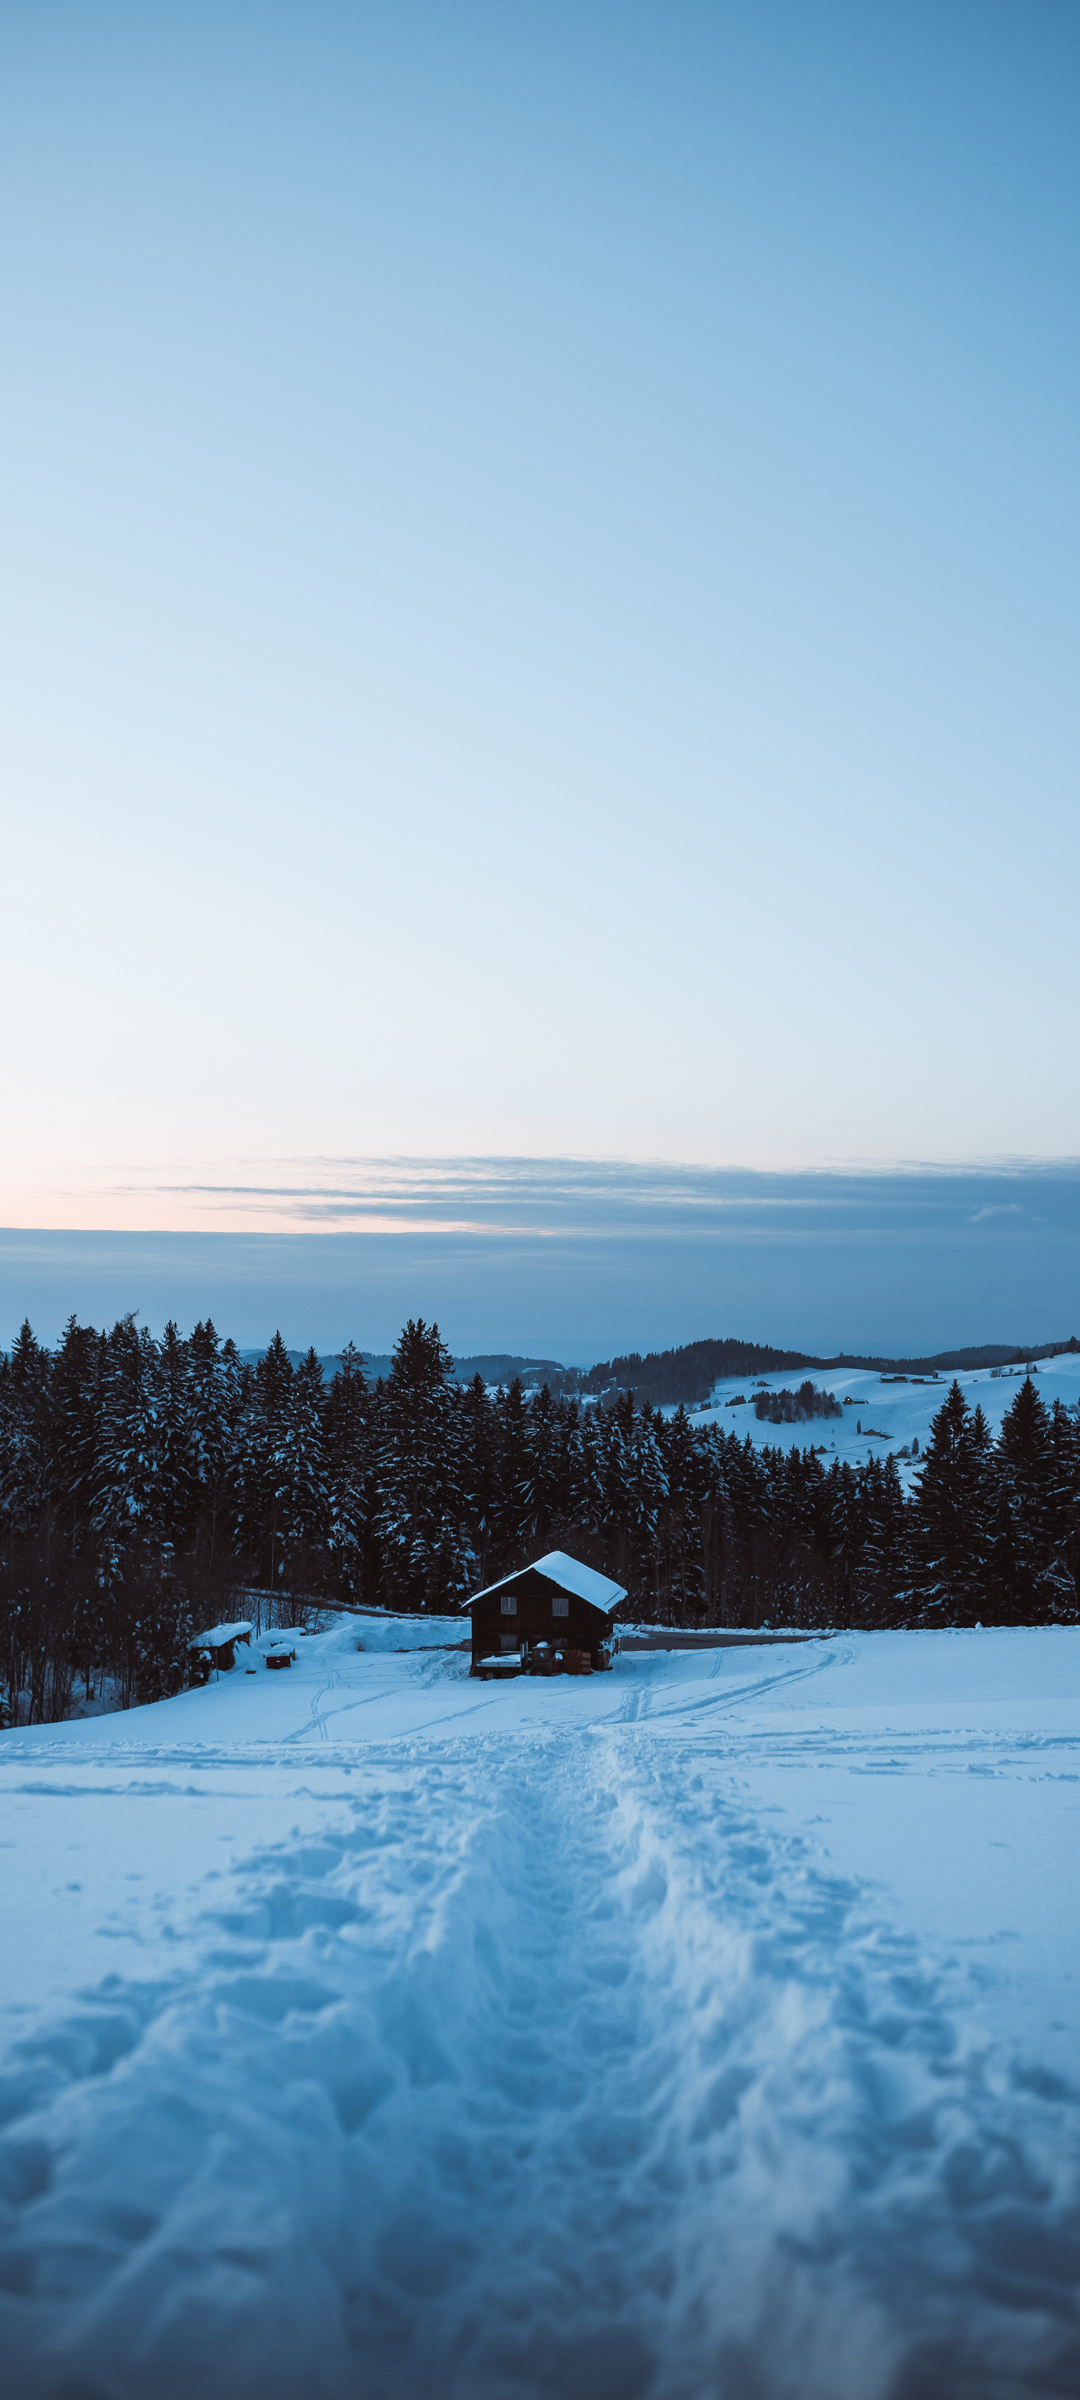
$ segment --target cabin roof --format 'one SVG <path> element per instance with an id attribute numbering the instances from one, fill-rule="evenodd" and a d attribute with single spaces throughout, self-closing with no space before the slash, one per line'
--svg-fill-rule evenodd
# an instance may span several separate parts
<path id="1" fill-rule="evenodd" d="M 250 1636 L 254 1629 L 252 1621 L 242 1620 L 228 1624 L 219 1624 L 193 1637 L 189 1644 L 190 1649 L 209 1648 L 220 1648 L 245 1636 Z"/>
<path id="2" fill-rule="evenodd" d="M 560 1551 L 553 1551 L 458 1603 L 461 1608 L 470 1608 L 476 1601 L 502 1591 L 530 1573 L 538 1574 L 558 1589 L 610 1614 L 626 1596 L 626 1590 L 611 1579 Z"/>

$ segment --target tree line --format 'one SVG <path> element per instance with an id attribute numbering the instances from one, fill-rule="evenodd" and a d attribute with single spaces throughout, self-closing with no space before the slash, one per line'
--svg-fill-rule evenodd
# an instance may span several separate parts
<path id="1" fill-rule="evenodd" d="M 784 1388 L 778 1391 L 763 1391 L 755 1394 L 753 1404 L 758 1422 L 767 1421 L 775 1425 L 808 1422 L 816 1418 L 842 1418 L 842 1407 L 833 1394 L 817 1388 L 811 1380 L 806 1380 L 794 1391 Z"/>
<path id="2" fill-rule="evenodd" d="M 1020 1387 L 996 1439 L 955 1382 L 938 1410 L 910 1498 L 892 1456 L 850 1465 L 807 1448 L 780 1451 L 619 1392 L 610 1404 L 585 1405 L 571 1396 L 458 1383 L 436 1326 L 410 1320 L 385 1375 L 371 1383 L 351 1343 L 328 1383 L 314 1349 L 295 1367 L 279 1334 L 253 1365 L 207 1321 L 185 1339 L 171 1323 L 159 1341 L 129 1316 L 103 1332 L 71 1321 L 52 1352 L 26 1326 L 0 1364 L 0 1685 L 7 1722 L 59 1717 L 105 1688 L 122 1704 L 157 1697 L 186 1683 L 190 1636 L 221 1615 L 242 1614 L 245 1591 L 276 1594 L 282 1614 L 314 1599 L 437 1612 L 549 1548 L 565 1548 L 627 1586 L 630 1614 L 668 1623 L 872 1626 L 1065 1621 L 1080 1616 L 1080 1416 L 1057 1401 L 1049 1410 L 1031 1376 Z"/>

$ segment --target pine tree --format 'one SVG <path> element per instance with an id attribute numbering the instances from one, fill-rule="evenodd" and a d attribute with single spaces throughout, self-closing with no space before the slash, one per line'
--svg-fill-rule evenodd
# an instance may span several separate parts
<path id="1" fill-rule="evenodd" d="M 501 1563 L 510 1570 L 526 1562 L 529 1552 L 529 1520 L 531 1481 L 528 1414 L 520 1378 L 515 1377 L 508 1388 L 497 1393 L 495 1402 L 498 1448 L 498 1494 L 494 1518 L 495 1541 Z"/>
<path id="2" fill-rule="evenodd" d="M 50 1483 L 49 1467 L 48 1408 L 51 1361 L 48 1352 L 38 1343 L 28 1321 L 24 1320 L 9 1359 L 5 1358 L 0 1383 L 0 1506 L 15 1535 L 32 1532 L 46 1541 Z"/>
<path id="3" fill-rule="evenodd" d="M 380 1402 L 379 1441 L 380 1500 L 377 1523 L 388 1595 L 394 1605 L 411 1608 L 440 1606 L 459 1596 L 470 1576 L 462 1538 L 458 1450 L 458 1388 L 453 1380 L 451 1356 L 439 1337 L 438 1326 L 410 1320 L 400 1336 Z"/>
<path id="4" fill-rule="evenodd" d="M 50 1400 L 50 1479 L 58 1527 L 73 1556 L 79 1554 L 91 1537 L 91 1516 L 100 1438 L 101 1402 L 106 1338 L 92 1327 L 80 1327 L 74 1315 L 70 1316 L 52 1366 Z"/>
<path id="5" fill-rule="evenodd" d="M 656 1539 L 660 1553 L 660 1577 L 668 1606 L 674 1610 L 680 1625 L 699 1613 L 703 1597 L 700 1546 L 700 1504 L 702 1493 L 699 1446 L 681 1402 L 670 1420 L 656 1420 L 654 1430 L 666 1492 L 657 1514 Z M 628 1423 L 629 1442 L 624 1447 L 628 1465 L 632 1463 L 636 1446 L 633 1425 Z"/>
<path id="6" fill-rule="evenodd" d="M 159 1456 L 158 1357 L 156 1346 L 147 1328 L 137 1329 L 132 1312 L 116 1323 L 108 1337 L 103 1360 L 100 1427 L 94 1478 L 93 1523 L 104 1543 L 110 1570 L 118 1573 L 130 1551 L 158 1535 Z"/>
<path id="7" fill-rule="evenodd" d="M 577 1506 L 581 1524 L 594 1534 L 599 1533 L 603 1515 L 603 1484 L 602 1451 L 603 1411 L 599 1406 L 582 1406 L 578 1442 L 578 1485 Z"/>
<path id="8" fill-rule="evenodd" d="M 495 1578 L 498 1534 L 498 1425 L 493 1405 L 480 1373 L 476 1373 L 462 1395 L 460 1406 L 460 1452 L 462 1519 L 475 1565 L 477 1588 L 483 1588 Z"/>
<path id="9" fill-rule="evenodd" d="M 646 1588 L 656 1588 L 661 1527 L 670 1492 L 669 1473 L 662 1447 L 664 1421 L 659 1410 L 653 1411 L 645 1403 L 632 1430 L 629 1460 L 630 1477 L 629 1502 L 631 1548 L 636 1571 Z"/>
<path id="10" fill-rule="evenodd" d="M 1027 1376 L 1002 1422 L 998 1446 L 999 1473 L 1008 1496 L 1016 1576 L 1029 1606 L 1033 1603 L 1036 1583 L 1050 1558 L 1054 1493 L 1054 1461 L 1049 1414 L 1031 1377 Z"/>
<path id="11" fill-rule="evenodd" d="M 328 1530 L 329 1486 L 322 1413 L 324 1396 L 321 1365 L 312 1345 L 292 1379 L 282 1436 L 274 1461 L 281 1509 L 281 1537 L 287 1556 L 287 1569 L 295 1578 L 301 1556 L 307 1567 L 306 1580 L 310 1580 L 310 1555 L 325 1545 Z"/>
<path id="12" fill-rule="evenodd" d="M 289 1512 L 288 1495 L 282 1464 L 287 1445 L 293 1376 L 292 1366 L 279 1329 L 257 1364 L 244 1409 L 238 1452 L 239 1484 L 237 1522 L 238 1537 L 259 1563 L 259 1573 L 271 1592 L 282 1588 L 288 1547 Z"/>
<path id="13" fill-rule="evenodd" d="M 1051 1458 L 1050 1536 L 1051 1556 L 1047 1572 L 1053 1587 L 1052 1614 L 1071 1620 L 1080 1612 L 1080 1404 L 1074 1411 L 1056 1399 L 1052 1409 L 1050 1436 Z"/>
<path id="14" fill-rule="evenodd" d="M 557 1407 L 546 1384 L 534 1397 L 525 1417 L 525 1455 L 520 1483 L 521 1529 L 527 1547 L 534 1555 L 546 1553 L 552 1546 L 552 1529 L 560 1514 L 559 1468 L 560 1464 L 559 1424 Z"/>
<path id="15" fill-rule="evenodd" d="M 924 1623 L 966 1623 L 981 1616 L 986 1605 L 993 1490 L 992 1467 L 984 1419 L 974 1418 L 956 1380 L 933 1420 L 916 1487 L 915 1526 L 919 1604 Z"/>
<path id="16" fill-rule="evenodd" d="M 896 1462 L 891 1453 L 883 1461 L 872 1457 L 861 1471 L 865 1498 L 865 1524 L 861 1587 L 864 1604 L 857 1621 L 877 1626 L 902 1622 L 909 1603 L 912 1570 L 910 1508 L 905 1499 Z"/>
<path id="17" fill-rule="evenodd" d="M 188 1346 L 181 1340 L 175 1321 L 168 1320 L 157 1359 L 158 1414 L 157 1429 L 157 1484 L 154 1514 L 161 1541 L 173 1555 L 182 1547 L 189 1530 L 195 1486 L 191 1418 Z"/>
<path id="18" fill-rule="evenodd" d="M 194 1569 L 212 1579 L 230 1532 L 230 1490 L 236 1463 L 237 1429 L 240 1413 L 240 1363 L 231 1341 L 222 1350 L 212 1319 L 197 1323 L 188 1343 L 188 1384 L 187 1407 L 192 1516 L 190 1534 Z"/>
<path id="19" fill-rule="evenodd" d="M 371 1485 L 373 1463 L 371 1435 L 372 1405 L 360 1354 L 350 1340 L 341 1354 L 327 1399 L 325 1418 L 327 1474 L 327 1540 L 340 1589 L 359 1600 L 367 1588 L 373 1495 Z"/>

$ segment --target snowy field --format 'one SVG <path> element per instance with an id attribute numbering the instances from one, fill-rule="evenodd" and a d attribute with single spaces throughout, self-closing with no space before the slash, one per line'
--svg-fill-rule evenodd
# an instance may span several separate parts
<path id="1" fill-rule="evenodd" d="M 811 1443 L 823 1447 L 828 1465 L 834 1456 L 853 1464 L 908 1448 L 917 1437 L 921 1452 L 926 1446 L 932 1419 L 956 1380 L 971 1408 L 980 1405 L 996 1440 L 1004 1412 L 1013 1404 L 1027 1371 L 1026 1367 L 1003 1369 L 996 1377 L 986 1368 L 968 1372 L 943 1372 L 936 1381 L 887 1382 L 875 1371 L 791 1371 L 757 1379 L 733 1378 L 716 1384 L 709 1408 L 691 1412 L 695 1427 L 715 1420 L 725 1433 L 748 1434 L 756 1447 L 805 1448 Z M 842 1419 L 827 1418 L 790 1426 L 758 1421 L 751 1401 L 756 1390 L 796 1390 L 806 1379 L 835 1396 L 843 1410 Z M 1031 1367 L 1032 1378 L 1048 1410 L 1057 1398 L 1072 1409 L 1080 1400 L 1080 1355 L 1066 1354 Z M 918 1457 L 897 1459 L 902 1482 L 909 1491 L 921 1463 Z M 742 1394 L 744 1406 L 731 1405 Z"/>
<path id="2" fill-rule="evenodd" d="M 398 1646 L 460 1640 L 461 1625 L 363 1621 L 300 1642 L 293 1669 L 234 1673 L 157 1707 L 0 1737 L 3 1860 L 0 2355 L 8 2400 L 757 2400 L 1004 2400 L 1080 2389 L 1080 1630 L 848 1635 L 800 1646 L 622 1657 L 606 1677 L 478 1685 L 459 1650 Z"/>

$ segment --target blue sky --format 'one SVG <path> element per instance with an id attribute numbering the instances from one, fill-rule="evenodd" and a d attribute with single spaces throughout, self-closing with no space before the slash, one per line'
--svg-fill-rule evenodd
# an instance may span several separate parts
<path id="1" fill-rule="evenodd" d="M 662 6 L 67 6 L 40 0 L 0 23 L 0 246 L 5 814 L 1 1219 L 18 1227 L 130 1231 L 269 1230 L 265 1207 L 225 1217 L 206 1191 L 314 1185 L 330 1160 L 577 1157 L 788 1173 L 1077 1156 L 1077 479 L 1080 22 L 1064 5 Z"/>

